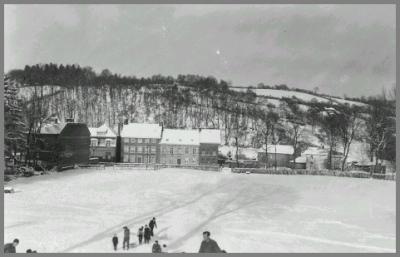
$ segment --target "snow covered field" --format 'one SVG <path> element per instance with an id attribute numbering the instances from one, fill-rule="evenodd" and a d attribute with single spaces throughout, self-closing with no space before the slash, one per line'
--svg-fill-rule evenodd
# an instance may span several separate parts
<path id="1" fill-rule="evenodd" d="M 154 234 L 161 244 L 168 244 L 167 252 L 197 252 L 202 238 L 202 231 L 209 230 L 221 247 L 229 252 L 395 252 L 395 182 L 389 181 L 337 177 L 228 174 L 202 171 L 165 169 L 157 171 L 131 170 L 110 170 L 73 170 L 53 175 L 19 179 L 7 184 L 18 191 L 13 194 L 5 194 L 5 242 L 17 237 L 22 241 L 16 250 L 21 253 L 30 248 L 43 252 L 112 252 L 111 236 L 117 232 L 122 243 L 122 227 L 128 225 L 133 234 L 131 240 L 136 240 L 136 232 L 138 227 L 147 223 L 151 217 L 156 216 L 159 225 Z M 130 252 L 151 252 L 150 245 L 132 248 Z"/>

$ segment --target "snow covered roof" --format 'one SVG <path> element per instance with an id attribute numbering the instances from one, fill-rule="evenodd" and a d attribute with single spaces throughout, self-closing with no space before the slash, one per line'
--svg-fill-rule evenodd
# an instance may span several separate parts
<path id="1" fill-rule="evenodd" d="M 103 125 L 97 128 L 91 127 L 89 129 L 91 137 L 116 137 L 116 134 L 111 130 L 113 129 L 109 128 L 106 124 L 103 124 Z"/>
<path id="2" fill-rule="evenodd" d="M 184 145 L 199 145 L 200 141 L 199 132 L 199 130 L 179 129 L 166 129 L 163 131 L 163 135 L 160 144 Z"/>
<path id="3" fill-rule="evenodd" d="M 294 149 L 292 145 L 268 145 L 268 152 L 273 153 L 283 154 L 287 154 L 291 155 L 294 153 Z M 260 149 L 257 151 L 260 153 L 265 153 L 265 145 Z"/>
<path id="4" fill-rule="evenodd" d="M 67 123 L 56 123 L 54 124 L 46 124 L 41 128 L 40 133 L 43 134 L 60 134 L 62 130 L 63 130 Z"/>
<path id="5" fill-rule="evenodd" d="M 201 129 L 200 132 L 200 143 L 218 144 L 219 146 L 221 143 L 221 134 L 219 129 Z"/>
<path id="6" fill-rule="evenodd" d="M 142 138 L 161 138 L 162 128 L 159 124 L 153 123 L 131 123 L 123 126 L 121 133 L 121 137 Z"/>

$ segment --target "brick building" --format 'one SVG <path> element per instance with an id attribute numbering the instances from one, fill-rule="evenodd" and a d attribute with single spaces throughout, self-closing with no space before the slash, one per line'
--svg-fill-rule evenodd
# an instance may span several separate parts
<path id="1" fill-rule="evenodd" d="M 115 161 L 116 153 L 116 142 L 117 136 L 113 130 L 105 124 L 97 128 L 92 128 L 94 127 L 89 128 L 91 140 L 90 149 L 90 156 L 99 158 L 99 160 L 104 161 Z"/>
<path id="2" fill-rule="evenodd" d="M 163 128 L 158 124 L 134 123 L 129 123 L 131 124 L 124 125 L 121 132 L 121 158 L 122 162 L 139 163 L 159 163 L 159 159 L 160 153 L 159 144 L 163 132 Z"/>
<path id="3" fill-rule="evenodd" d="M 199 165 L 199 149 L 200 145 L 199 138 L 199 130 L 170 129 L 164 129 L 162 139 L 160 143 L 160 164 L 185 165 Z"/>

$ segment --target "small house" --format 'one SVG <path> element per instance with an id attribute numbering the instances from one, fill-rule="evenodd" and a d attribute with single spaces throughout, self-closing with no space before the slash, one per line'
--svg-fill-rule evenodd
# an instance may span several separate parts
<path id="1" fill-rule="evenodd" d="M 117 136 L 114 131 L 105 124 L 97 128 L 92 128 L 94 127 L 89 128 L 90 133 L 91 137 L 90 152 L 90 156 L 99 158 L 99 160 L 104 161 L 115 161 L 116 157 L 116 144 Z"/>
<path id="2" fill-rule="evenodd" d="M 329 167 L 329 156 L 330 152 L 329 149 L 317 147 L 310 147 L 307 149 L 302 154 L 306 159 L 306 169 L 311 170 L 319 170 L 328 169 Z M 341 163 L 343 156 L 342 154 L 336 151 L 332 151 L 332 162 L 331 169 L 337 169 L 335 170 L 341 169 Z"/>
<path id="3" fill-rule="evenodd" d="M 217 165 L 218 163 L 218 149 L 221 144 L 221 133 L 219 129 L 199 129 L 199 135 L 200 139 L 199 144 L 200 142 L 199 149 L 199 164 L 202 165 Z"/>
<path id="4" fill-rule="evenodd" d="M 294 149 L 292 145 L 268 145 L 267 148 L 267 155 L 265 146 L 258 150 L 257 155 L 257 159 L 260 165 L 265 165 L 268 167 L 290 167 L 291 165 L 290 161 L 292 158 L 294 151 Z"/>

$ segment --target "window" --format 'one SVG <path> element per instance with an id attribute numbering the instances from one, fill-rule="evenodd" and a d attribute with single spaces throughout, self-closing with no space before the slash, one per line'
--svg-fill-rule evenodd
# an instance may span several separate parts
<path id="1" fill-rule="evenodd" d="M 193 148 L 193 154 L 196 154 L 196 148 Z"/>
<path id="2" fill-rule="evenodd" d="M 106 140 L 106 147 L 110 147 L 111 143 L 111 140 Z"/>
<path id="3" fill-rule="evenodd" d="M 137 164 L 138 163 L 142 163 L 142 157 L 141 156 L 137 156 L 136 159 Z"/>
<path id="4" fill-rule="evenodd" d="M 172 156 L 173 152 L 173 147 L 171 147 L 170 149 L 170 153 Z"/>
<path id="5" fill-rule="evenodd" d="M 105 146 L 106 144 L 105 139 L 99 139 L 98 143 L 99 141 L 99 146 Z"/>
<path id="6" fill-rule="evenodd" d="M 131 138 L 130 141 L 132 144 L 136 143 L 136 139 L 135 138 Z"/>
<path id="7" fill-rule="evenodd" d="M 178 147 L 177 152 L 179 154 L 183 153 L 182 152 L 182 148 L 180 147 Z"/>
<path id="8" fill-rule="evenodd" d="M 142 153 L 143 151 L 142 146 L 138 146 L 137 149 L 137 153 Z"/>
<path id="9" fill-rule="evenodd" d="M 116 145 L 116 141 L 117 140 L 114 139 L 110 140 L 111 144 L 111 147 L 115 147 Z"/>
<path id="10" fill-rule="evenodd" d="M 152 143 L 156 144 L 157 143 L 157 139 L 155 138 L 151 139 L 152 141 Z"/>
<path id="11" fill-rule="evenodd" d="M 96 139 L 91 139 L 91 146 L 97 146 L 98 142 L 98 140 Z"/>
<path id="12" fill-rule="evenodd" d="M 185 149 L 185 154 L 189 154 L 189 148 L 187 146 Z"/>
<path id="13" fill-rule="evenodd" d="M 125 145 L 124 148 L 124 153 L 129 153 L 129 146 Z"/>
<path id="14" fill-rule="evenodd" d="M 129 142 L 129 138 L 123 138 L 124 143 L 128 144 Z"/>
<path id="15" fill-rule="evenodd" d="M 155 146 L 151 146 L 151 153 L 154 154 L 156 153 L 156 147 Z"/>
<path id="16" fill-rule="evenodd" d="M 206 151 L 202 151 L 202 154 L 203 156 L 206 155 Z"/>
<path id="17" fill-rule="evenodd" d="M 129 162 L 129 156 L 125 154 L 123 160 L 125 162 Z"/>
<path id="18" fill-rule="evenodd" d="M 212 155 L 215 156 L 217 155 L 217 152 L 215 151 L 213 151 Z"/>
<path id="19" fill-rule="evenodd" d="M 135 155 L 132 155 L 131 153 L 130 158 L 130 162 L 135 162 Z"/>
<path id="20" fill-rule="evenodd" d="M 142 143 L 142 138 L 138 138 L 137 141 L 137 143 Z"/>
<path id="21" fill-rule="evenodd" d="M 144 138 L 144 143 L 148 143 L 147 144 L 149 143 L 149 139 L 147 137 L 145 140 Z"/>
<path id="22" fill-rule="evenodd" d="M 136 147 L 135 146 L 131 146 L 130 149 L 130 153 L 135 153 L 135 149 Z"/>

